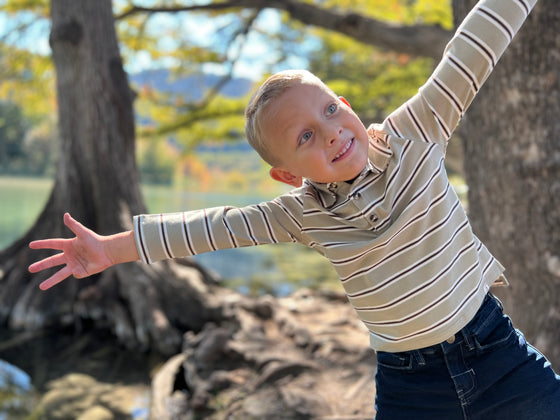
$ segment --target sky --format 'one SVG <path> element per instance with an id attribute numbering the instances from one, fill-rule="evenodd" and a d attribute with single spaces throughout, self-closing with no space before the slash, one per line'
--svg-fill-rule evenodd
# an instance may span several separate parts
<path id="1" fill-rule="evenodd" d="M 235 77 L 245 77 L 257 80 L 261 78 L 263 74 L 277 58 L 277 52 L 268 47 L 261 33 L 273 33 L 280 30 L 281 22 L 280 14 L 272 9 L 264 9 L 260 14 L 256 23 L 257 31 L 252 31 L 249 35 L 233 71 Z M 182 14 L 180 25 L 188 29 L 190 38 L 201 47 L 207 45 L 214 40 L 213 34 L 216 28 L 227 24 L 227 17 L 220 16 L 209 19 L 200 15 L 188 14 Z M 29 29 L 25 38 L 14 35 L 8 35 L 8 41 L 36 53 L 46 55 L 51 54 L 48 38 L 50 27 L 50 21 L 44 19 L 37 22 Z M 159 35 L 159 42 L 160 48 L 172 49 L 176 47 L 177 41 L 165 35 L 167 28 L 177 24 L 177 19 L 172 15 L 161 13 L 151 18 L 148 22 L 148 30 Z M 130 74 L 157 67 L 173 66 L 175 64 L 171 58 L 155 64 L 147 52 L 139 52 L 133 57 L 127 57 L 125 68 Z M 17 22 L 0 12 L 0 37 L 4 37 L 6 33 L 14 28 Z M 304 58 L 292 57 L 285 65 L 294 68 L 305 68 L 307 64 Z M 211 64 L 203 66 L 204 71 L 215 73 L 225 72 L 224 68 Z M 136 0 L 137 4 L 151 5 L 154 1 L 146 0 Z M 28 22 L 34 19 L 32 15 L 22 14 L 22 19 Z M 117 6 L 119 0 L 113 0 Z"/>
<path id="2" fill-rule="evenodd" d="M 23 22 L 32 22 L 35 18 L 30 14 L 21 13 L 21 23 L 0 12 L 0 38 L 4 41 L 3 37 L 7 36 L 6 41 L 17 44 L 33 52 L 41 54 L 50 54 L 50 48 L 48 42 L 48 32 L 50 25 L 48 21 L 44 20 L 35 23 L 28 31 L 28 36 L 23 39 L 16 33 L 9 33 L 20 24 Z"/>
<path id="3" fill-rule="evenodd" d="M 275 53 L 264 43 L 263 37 L 252 31 L 249 35 L 242 51 L 241 58 L 236 64 L 234 71 L 234 75 L 258 79 L 263 73 L 268 63 L 272 62 L 276 58 Z M 213 36 L 216 28 L 227 25 L 229 17 L 220 16 L 210 19 L 197 15 L 183 14 L 181 18 L 181 26 L 188 28 L 191 39 L 199 46 L 206 46 L 215 40 Z M 256 25 L 260 29 L 256 32 L 264 31 L 273 32 L 280 29 L 280 16 L 275 10 L 265 9 L 260 15 Z M 135 72 L 151 68 L 154 64 L 151 60 L 148 53 L 141 53 L 128 63 L 127 71 Z M 161 28 L 165 28 L 176 24 L 176 19 L 171 15 L 159 14 L 150 19 L 149 29 L 155 33 Z M 176 40 L 163 35 L 159 41 L 162 48 L 175 49 L 177 44 Z M 224 70 L 214 64 L 205 65 L 206 71 L 218 73 Z M 172 60 L 168 64 L 173 65 Z"/>

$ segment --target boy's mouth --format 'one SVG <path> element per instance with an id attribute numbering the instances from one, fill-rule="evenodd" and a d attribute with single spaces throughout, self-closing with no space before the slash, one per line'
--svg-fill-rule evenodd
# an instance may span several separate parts
<path id="1" fill-rule="evenodd" d="M 344 157 L 354 143 L 354 138 L 351 138 L 346 144 L 342 150 L 336 155 L 332 161 L 333 162 L 335 162 L 339 160 Z"/>

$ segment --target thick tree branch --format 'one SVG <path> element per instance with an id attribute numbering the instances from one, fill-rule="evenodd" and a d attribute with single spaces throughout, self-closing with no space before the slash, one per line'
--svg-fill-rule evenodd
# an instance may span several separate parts
<path id="1" fill-rule="evenodd" d="M 294 0 L 232 0 L 221 2 L 216 2 L 204 5 L 198 5 L 179 7 L 156 7 L 152 8 L 133 6 L 115 18 L 123 19 L 134 14 L 145 13 L 201 11 L 234 11 L 240 9 L 254 9 L 273 8 L 285 11 L 294 19 L 306 24 L 338 32 L 363 43 L 414 56 L 424 56 L 439 59 L 447 41 L 451 38 L 452 33 L 438 26 L 426 26 L 422 25 L 404 26 L 383 22 L 355 13 L 341 13 Z"/>

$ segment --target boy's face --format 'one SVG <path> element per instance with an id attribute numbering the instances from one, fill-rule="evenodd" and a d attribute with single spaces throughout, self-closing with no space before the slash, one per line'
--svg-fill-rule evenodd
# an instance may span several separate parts
<path id="1" fill-rule="evenodd" d="M 347 103 L 337 97 L 325 87 L 318 84 L 297 82 L 266 106 L 262 113 L 264 132 L 268 147 L 279 163 L 270 171 L 272 178 L 294 186 L 301 186 L 302 178 L 321 183 L 325 183 L 351 180 L 360 174 L 367 164 L 369 139 L 365 127 Z"/>

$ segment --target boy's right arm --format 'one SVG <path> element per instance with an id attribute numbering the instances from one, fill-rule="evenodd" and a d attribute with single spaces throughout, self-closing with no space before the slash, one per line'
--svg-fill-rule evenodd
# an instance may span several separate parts
<path id="1" fill-rule="evenodd" d="M 72 275 L 77 278 L 83 278 L 100 272 L 116 264 L 140 260 L 135 244 L 133 231 L 122 232 L 114 235 L 105 236 L 99 235 L 79 223 L 67 213 L 64 216 L 64 224 L 75 234 L 75 238 L 63 239 L 47 239 L 30 242 L 29 246 L 33 249 L 50 249 L 63 251 L 30 265 L 29 272 L 34 273 L 57 266 L 63 266 L 55 273 L 40 284 L 40 289 L 45 290 L 59 283 Z"/>

